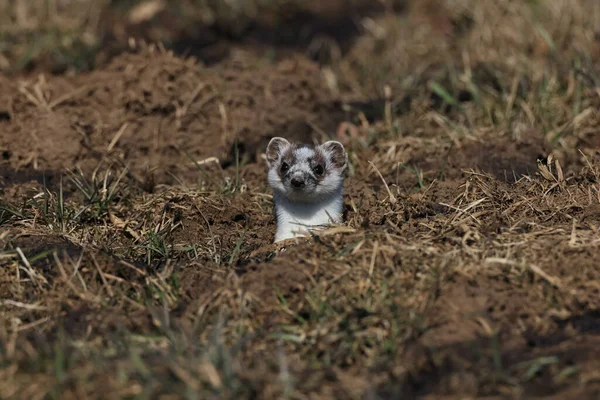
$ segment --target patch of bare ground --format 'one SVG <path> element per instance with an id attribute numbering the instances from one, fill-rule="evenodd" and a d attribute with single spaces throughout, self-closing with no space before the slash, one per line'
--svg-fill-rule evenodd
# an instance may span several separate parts
<path id="1" fill-rule="evenodd" d="M 235 53 L 209 68 L 153 45 L 116 57 L 109 66 L 81 75 L 23 80 L 0 78 L 0 367 L 0 397 L 5 398 L 419 398 L 594 398 L 600 394 L 600 365 L 594 351 L 600 344 L 600 171 L 595 54 L 592 26 L 584 5 L 559 0 L 543 7 L 500 0 L 494 4 L 464 0 L 443 11 L 415 2 L 407 15 L 363 19 L 364 32 L 340 60 L 322 68 L 300 55 L 269 63 L 249 52 Z M 275 227 L 262 150 L 268 139 L 276 134 L 307 142 L 333 136 L 345 142 L 350 162 L 345 194 L 345 223 L 283 248 L 272 244 Z"/>
<path id="2" fill-rule="evenodd" d="M 319 68 L 302 57 L 292 57 L 276 64 L 264 64 L 255 56 L 242 52 L 213 69 L 203 67 L 191 59 L 182 59 L 163 49 L 151 46 L 133 54 L 126 54 L 116 59 L 105 69 L 72 78 L 46 77 L 42 74 L 37 79 L 17 81 L 3 77 L 3 112 L 11 117 L 3 123 L 3 134 L 0 143 L 5 163 L 13 167 L 55 170 L 77 167 L 90 172 L 104 159 L 129 167 L 129 172 L 150 189 L 155 183 L 174 182 L 173 176 L 184 180 L 197 171 L 194 162 L 216 162 L 225 167 L 242 162 L 253 161 L 270 136 L 280 132 L 296 131 L 297 140 L 310 140 L 313 134 L 334 130 L 341 115 L 332 105 L 333 99 L 321 78 Z M 23 140 L 30 144 L 23 147 Z"/>

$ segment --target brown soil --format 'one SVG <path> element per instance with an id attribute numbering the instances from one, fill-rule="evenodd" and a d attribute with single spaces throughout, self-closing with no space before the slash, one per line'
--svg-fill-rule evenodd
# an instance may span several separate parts
<path id="1" fill-rule="evenodd" d="M 261 66 L 260 60 L 249 54 L 242 53 L 215 68 L 204 68 L 193 61 L 177 58 L 171 53 L 151 48 L 140 53 L 123 55 L 104 69 L 74 78 L 54 78 L 49 81 L 42 77 L 36 81 L 15 82 L 6 78 L 2 81 L 5 97 L 3 112 L 11 117 L 6 122 L 0 144 L 4 160 L 14 167 L 20 168 L 32 166 L 36 169 L 59 170 L 76 167 L 89 171 L 107 157 L 127 165 L 133 175 L 149 182 L 164 183 L 169 173 L 181 179 L 189 178 L 189 171 L 195 171 L 193 160 L 201 161 L 216 156 L 224 168 L 236 163 L 235 143 L 239 143 L 239 160 L 256 161 L 257 151 L 266 145 L 266 140 L 278 132 L 287 132 L 296 140 L 310 140 L 316 131 L 325 132 L 334 130 L 343 115 L 335 109 L 332 98 L 321 81 L 318 67 L 298 56 L 276 64 Z M 23 146 L 24 139 L 30 146 Z"/>
<path id="2" fill-rule="evenodd" d="M 422 82 L 386 103 L 357 78 L 365 71 L 356 55 L 361 49 L 389 45 L 367 34 L 355 44 L 349 41 L 346 62 L 335 67 L 341 81 L 337 91 L 326 83 L 320 66 L 296 52 L 272 63 L 247 50 L 234 50 L 215 65 L 205 66 L 152 45 L 119 55 L 106 67 L 73 77 L 41 75 L 34 79 L 0 77 L 0 266 L 0 301 L 3 323 L 0 329 L 1 398 L 88 398 L 104 391 L 106 398 L 178 396 L 200 392 L 200 397 L 251 398 L 594 398 L 600 395 L 600 360 L 594 353 L 600 344 L 600 160 L 597 150 L 597 93 L 581 89 L 578 97 L 543 86 L 529 70 L 518 70 L 536 87 L 521 94 L 516 85 L 512 99 L 520 108 L 501 121 L 507 106 L 499 92 L 481 90 L 482 104 L 456 90 L 457 104 L 446 104 Z M 272 245 L 275 226 L 262 153 L 270 137 L 281 135 L 295 141 L 311 142 L 333 137 L 343 121 L 359 135 L 346 143 L 351 163 L 345 194 L 345 229 L 287 246 L 283 251 Z M 590 113 L 562 121 L 557 110 L 572 110 L 575 104 Z M 421 63 L 443 75 L 450 72 L 423 53 Z M 407 74 L 405 63 L 388 72 L 388 55 L 378 60 L 387 74 Z M 458 33 L 444 33 L 454 45 L 475 46 Z M 419 41 L 422 18 L 406 18 Z M 442 50 L 458 62 L 464 54 L 449 45 Z M 556 124 L 548 134 L 545 124 L 553 110 Z M 542 86 L 555 101 L 535 97 Z M 547 62 L 551 79 L 559 79 L 552 60 Z M 408 47 L 411 40 L 395 37 L 395 46 Z M 393 102 L 398 105 L 389 116 L 380 110 Z M 556 141 L 549 140 L 559 127 L 564 137 Z M 460 30 L 455 15 L 448 29 Z"/>

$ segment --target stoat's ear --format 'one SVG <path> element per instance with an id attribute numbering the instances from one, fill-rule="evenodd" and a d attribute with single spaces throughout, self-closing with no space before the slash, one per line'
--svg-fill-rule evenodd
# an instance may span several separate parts
<path id="1" fill-rule="evenodd" d="M 341 171 L 345 170 L 347 166 L 348 162 L 348 157 L 343 145 L 337 141 L 328 141 L 321 145 L 321 148 L 328 158 L 333 166 L 337 169 Z"/>
<path id="2" fill-rule="evenodd" d="M 267 147 L 266 152 L 266 157 L 268 166 L 270 167 L 277 162 L 280 156 L 286 148 L 290 145 L 289 141 L 284 138 L 280 137 L 273 137 L 270 141 Z"/>

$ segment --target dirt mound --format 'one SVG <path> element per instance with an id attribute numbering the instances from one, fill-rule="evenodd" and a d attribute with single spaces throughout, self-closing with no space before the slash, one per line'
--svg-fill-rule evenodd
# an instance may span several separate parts
<path id="1" fill-rule="evenodd" d="M 398 398 L 528 397 L 598 398 L 600 365 L 594 351 L 600 343 L 600 160 L 598 156 L 598 94 L 590 40 L 594 35 L 586 7 L 564 0 L 536 7 L 507 0 L 496 2 L 458 1 L 447 16 L 435 1 L 417 1 L 419 18 L 389 14 L 376 20 L 365 14 L 346 43 L 348 53 L 322 70 L 302 56 L 285 54 L 281 62 L 234 50 L 211 68 L 149 46 L 118 57 L 108 66 L 85 75 L 15 80 L 0 78 L 0 360 L 0 397 L 109 398 L 195 396 L 202 398 Z M 296 141 L 320 140 L 337 132 L 348 150 L 349 168 L 344 190 L 344 224 L 282 249 L 273 242 L 275 220 L 261 152 L 270 136 L 280 135 Z"/>
<path id="2" fill-rule="evenodd" d="M 125 165 L 142 180 L 149 180 L 156 169 L 155 183 L 163 182 L 172 174 L 181 179 L 193 178 L 197 173 L 194 162 L 216 157 L 224 168 L 236 164 L 236 156 L 239 162 L 254 161 L 271 136 L 284 133 L 298 140 L 311 141 L 312 137 L 333 132 L 342 117 L 336 117 L 334 100 L 325 86 L 319 68 L 302 57 L 296 57 L 274 64 L 262 65 L 253 55 L 241 53 L 214 69 L 202 67 L 192 59 L 181 59 L 168 52 L 151 47 L 132 54 L 125 54 L 114 60 L 106 69 L 71 78 L 64 77 L 40 78 L 33 82 L 13 82 L 3 78 L 2 115 L 8 115 L 0 122 L 4 133 L 0 139 L 4 162 L 13 167 L 43 169 L 60 171 L 78 166 L 89 172 L 105 159 Z"/>

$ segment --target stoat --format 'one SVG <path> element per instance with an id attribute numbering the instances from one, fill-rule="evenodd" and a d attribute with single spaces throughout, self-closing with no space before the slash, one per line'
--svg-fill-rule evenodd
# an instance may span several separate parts
<path id="1" fill-rule="evenodd" d="M 277 228 L 275 238 L 275 242 L 293 238 L 306 236 L 309 231 L 319 229 L 332 223 L 341 223 L 343 211 L 343 192 L 344 174 L 348 164 L 348 157 L 343 145 L 336 141 L 329 141 L 319 146 L 314 146 L 302 144 L 293 144 L 281 137 L 272 138 L 267 146 L 266 155 L 268 167 L 268 182 L 273 191 Z"/>

